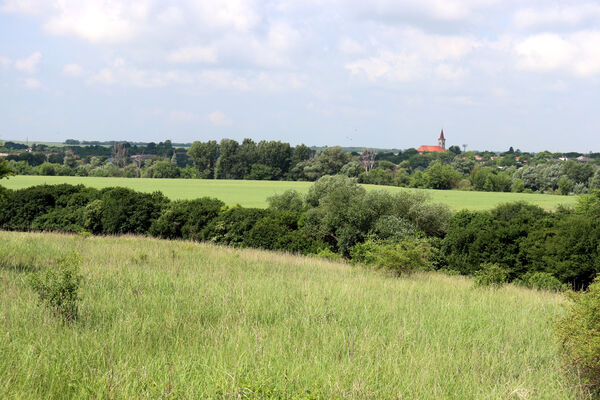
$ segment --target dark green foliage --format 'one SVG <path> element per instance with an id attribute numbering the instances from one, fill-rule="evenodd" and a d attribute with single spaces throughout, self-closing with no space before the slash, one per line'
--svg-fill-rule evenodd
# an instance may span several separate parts
<path id="1" fill-rule="evenodd" d="M 247 234 L 259 220 L 269 215 L 269 210 L 253 208 L 243 208 L 239 206 L 228 209 L 212 220 L 202 231 L 201 236 L 203 240 L 211 241 L 217 243 L 235 246 L 243 246 L 244 240 Z"/>
<path id="2" fill-rule="evenodd" d="M 34 273 L 29 276 L 29 283 L 33 290 L 38 294 L 40 301 L 54 312 L 55 316 L 59 317 L 66 323 L 74 322 L 78 318 L 79 312 L 79 290 L 82 277 L 79 272 L 79 265 L 81 261 L 81 257 L 77 254 L 71 254 L 60 260 L 54 266 L 49 266 L 40 272 Z"/>
<path id="3" fill-rule="evenodd" d="M 31 229 L 35 230 L 50 231 L 81 232 L 84 228 L 84 207 L 58 207 L 47 213 L 40 215 L 33 220 L 31 224 Z"/>
<path id="4" fill-rule="evenodd" d="M 480 269 L 476 272 L 474 277 L 474 281 L 477 286 L 492 287 L 499 287 L 508 281 L 508 272 L 502 267 L 495 263 L 485 263 L 480 266 Z"/>
<path id="5" fill-rule="evenodd" d="M 297 253 L 307 254 L 316 252 L 321 244 L 310 238 L 302 231 L 298 229 L 298 222 L 300 218 L 300 213 L 296 212 L 281 212 L 273 211 L 267 216 L 257 221 L 244 237 L 242 245 L 246 247 L 258 248 L 270 250 L 282 250 Z"/>
<path id="6" fill-rule="evenodd" d="M 443 249 L 444 253 L 447 257 L 449 268 L 457 270 L 464 274 L 472 274 L 479 270 L 479 265 L 487 262 L 496 263 L 510 272 L 510 278 L 512 279 L 523 273 L 526 268 L 521 250 L 521 244 L 534 229 L 539 224 L 547 217 L 548 213 L 539 207 L 520 202 L 501 205 L 490 212 L 475 212 L 463 210 L 459 212 L 451 218 L 448 233 L 444 240 Z"/>
<path id="7" fill-rule="evenodd" d="M 151 194 L 136 192 L 132 190 L 124 188 L 106 188 L 101 191 L 102 195 L 99 201 L 89 205 L 85 216 L 87 229 L 94 233 L 113 234 L 122 234 L 127 233 L 142 234 L 146 234 L 152 224 L 159 216 L 168 203 L 168 199 L 158 191 Z"/>
<path id="8" fill-rule="evenodd" d="M 218 216 L 221 210 L 225 205 L 223 202 L 217 199 L 205 197 L 200 199 L 185 201 L 178 201 L 171 203 L 158 219 L 155 220 L 150 228 L 149 233 L 154 236 L 169 239 L 180 238 L 194 240 L 199 240 L 201 232 L 210 221 Z"/>
<path id="9" fill-rule="evenodd" d="M 9 196 L 4 207 L 0 211 L 0 225 L 5 229 L 18 230 L 41 229 L 39 226 L 33 229 L 32 224 L 35 219 L 53 211 L 55 207 L 65 207 L 77 193 L 82 192 L 92 197 L 94 193 L 98 193 L 93 189 L 87 189 L 82 185 L 75 186 L 66 184 L 59 185 L 41 185 L 9 192 Z M 81 200 L 81 196 L 75 197 Z"/>
<path id="10" fill-rule="evenodd" d="M 597 278 L 585 292 L 571 294 L 572 302 L 568 307 L 567 314 L 557 322 L 557 333 L 567 369 L 573 378 L 584 390 L 590 391 L 594 398 L 600 397 L 600 278 Z"/>
<path id="11" fill-rule="evenodd" d="M 5 178 L 9 176 L 14 174 L 14 172 L 7 161 L 3 159 L 0 159 L 0 179 Z"/>

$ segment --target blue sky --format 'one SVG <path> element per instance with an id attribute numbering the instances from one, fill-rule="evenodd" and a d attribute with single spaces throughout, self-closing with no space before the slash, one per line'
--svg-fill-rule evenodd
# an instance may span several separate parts
<path id="1" fill-rule="evenodd" d="M 0 139 L 62 141 L 66 139 L 160 141 L 168 138 L 176 142 L 229 138 L 273 139 L 312 145 L 334 145 L 403 148 L 435 143 L 443 126 L 449 144 L 467 144 L 470 149 L 506 150 L 509 146 L 531 151 L 600 151 L 600 1 L 435 0 L 317 0 L 293 1 L 135 0 L 0 0 Z"/>

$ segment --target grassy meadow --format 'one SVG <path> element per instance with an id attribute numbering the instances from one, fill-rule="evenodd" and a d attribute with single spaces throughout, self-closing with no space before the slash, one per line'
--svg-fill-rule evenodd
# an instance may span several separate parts
<path id="1" fill-rule="evenodd" d="M 497 290 L 476 288 L 470 279 L 426 272 L 401 279 L 359 267 L 312 258 L 252 250 L 242 250 L 181 241 L 165 241 L 136 237 L 90 237 L 55 234 L 0 232 L 0 399 L 95 398 L 251 399 L 258 398 L 312 399 L 571 399 L 577 396 L 563 380 L 552 332 L 552 319 L 561 312 L 564 296 L 509 286 Z M 28 274 L 73 251 L 83 255 L 80 319 L 72 326 L 62 324 L 39 304 L 25 280 Z"/>
<path id="2" fill-rule="evenodd" d="M 14 176 L 7 180 L 3 180 L 0 184 L 11 189 L 17 189 L 40 184 L 57 184 L 61 183 L 78 184 L 99 188 L 114 186 L 121 186 L 144 192 L 160 191 L 172 199 L 193 199 L 205 196 L 218 198 L 230 205 L 238 204 L 248 207 L 267 207 L 266 198 L 276 193 L 281 193 L 289 189 L 295 189 L 303 193 L 307 192 L 312 182 L 272 181 L 222 180 L 152 179 L 114 178 L 55 176 Z M 466 208 L 474 210 L 490 209 L 501 203 L 516 201 L 524 201 L 541 206 L 546 209 L 555 209 L 559 204 L 568 205 L 574 205 L 577 196 L 564 196 L 541 194 L 482 192 L 449 190 L 409 189 L 385 186 L 365 185 L 366 189 L 382 189 L 391 191 L 408 190 L 423 190 L 430 194 L 432 202 L 444 203 L 456 210 Z"/>

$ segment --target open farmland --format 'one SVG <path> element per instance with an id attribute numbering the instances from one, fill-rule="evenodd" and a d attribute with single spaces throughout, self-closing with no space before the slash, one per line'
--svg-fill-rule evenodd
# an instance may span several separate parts
<path id="1" fill-rule="evenodd" d="M 496 290 L 475 288 L 470 279 L 426 272 L 401 279 L 355 266 L 309 258 L 251 250 L 239 250 L 183 241 L 164 241 L 135 237 L 90 237 L 32 233 L 0 232 L 0 394 L 0 398 L 22 399 L 63 398 L 289 398 L 313 399 L 348 398 L 362 399 L 431 398 L 474 399 L 575 399 L 575 394 L 562 379 L 552 328 L 552 319 L 561 312 L 564 296 L 509 286 Z M 73 251 L 83 255 L 80 319 L 72 325 L 63 324 L 38 303 L 27 283 L 27 274 L 51 266 L 53 261 Z"/>
<path id="2" fill-rule="evenodd" d="M 266 198 L 276 193 L 281 193 L 289 189 L 295 189 L 305 194 L 312 182 L 271 181 L 174 179 L 105 178 L 89 177 L 55 176 L 16 176 L 3 181 L 2 185 L 10 189 L 17 189 L 42 184 L 57 184 L 61 183 L 80 184 L 97 188 L 116 186 L 121 186 L 144 192 L 160 191 L 172 199 L 193 199 L 206 196 L 218 198 L 230 205 L 239 204 L 246 207 L 266 207 Z M 576 202 L 576 196 L 563 196 L 540 194 L 485 192 L 419 189 L 424 190 L 430 194 L 433 202 L 445 203 L 454 210 L 465 208 L 474 210 L 494 208 L 498 204 L 515 201 L 524 201 L 541 206 L 546 209 L 555 209 L 559 204 L 572 205 Z M 418 190 L 386 186 L 364 185 L 369 189 L 380 189 L 392 191 L 407 190 Z"/>

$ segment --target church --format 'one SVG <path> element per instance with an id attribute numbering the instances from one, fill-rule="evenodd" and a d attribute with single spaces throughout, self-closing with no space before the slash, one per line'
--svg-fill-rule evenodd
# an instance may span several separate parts
<path id="1" fill-rule="evenodd" d="M 428 145 L 424 145 L 420 146 L 417 150 L 419 153 L 432 152 L 442 152 L 446 151 L 446 139 L 445 139 L 443 130 L 442 128 L 440 136 L 438 139 L 438 145 L 436 146 Z"/>

